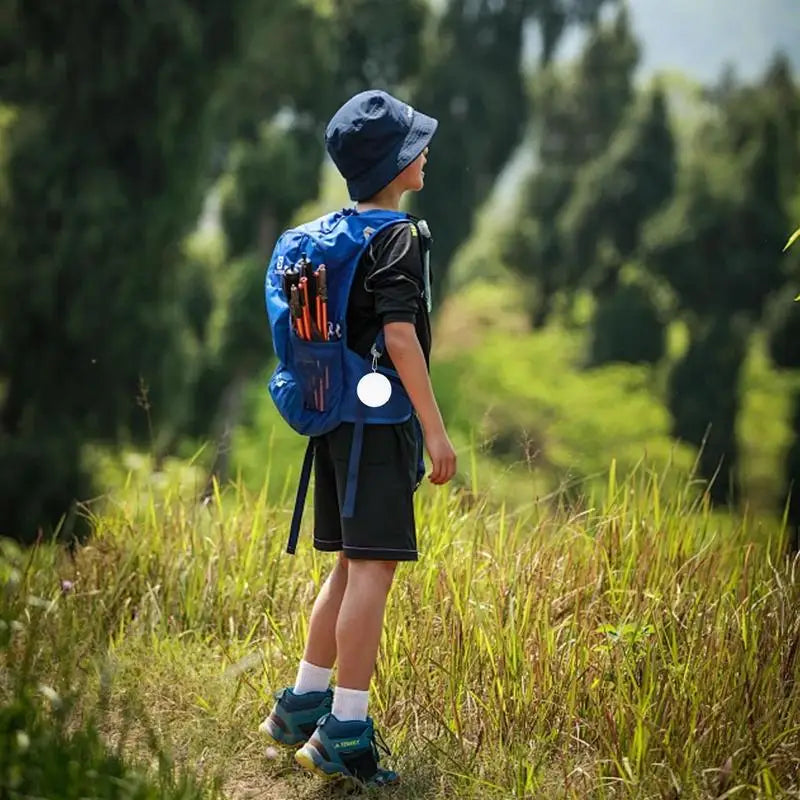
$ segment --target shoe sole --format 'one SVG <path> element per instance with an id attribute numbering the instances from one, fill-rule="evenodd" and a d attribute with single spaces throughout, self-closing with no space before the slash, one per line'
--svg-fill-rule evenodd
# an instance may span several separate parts
<path id="1" fill-rule="evenodd" d="M 295 761 L 304 769 L 314 774 L 320 778 L 328 782 L 337 784 L 348 785 L 352 788 L 363 788 L 363 784 L 355 778 L 338 771 L 330 773 L 326 772 L 314 759 L 306 750 L 299 749 L 295 756 Z"/>
<path id="2" fill-rule="evenodd" d="M 259 731 L 268 741 L 271 744 L 284 750 L 291 751 L 295 751 L 302 747 L 307 740 L 300 741 L 296 743 L 289 743 L 281 740 L 274 737 L 267 728 L 259 726 Z"/>
<path id="3" fill-rule="evenodd" d="M 371 786 L 364 783 L 354 776 L 345 774 L 337 770 L 330 773 L 325 771 L 320 764 L 315 761 L 313 756 L 307 750 L 301 749 L 295 755 L 295 761 L 304 769 L 316 775 L 327 782 L 341 785 L 352 790 L 357 789 L 362 790 L 366 790 L 370 788 L 384 788 L 388 786 L 395 786 L 399 784 L 399 778 L 393 782 L 380 785 Z"/>

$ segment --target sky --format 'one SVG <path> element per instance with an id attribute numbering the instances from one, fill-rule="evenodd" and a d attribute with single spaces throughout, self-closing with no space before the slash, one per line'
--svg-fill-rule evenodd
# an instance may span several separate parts
<path id="1" fill-rule="evenodd" d="M 795 69 L 800 70 L 800 0 L 630 0 L 633 24 L 638 34 L 650 46 L 644 53 L 642 68 L 646 73 L 655 68 L 674 67 L 686 69 L 687 64 L 696 76 L 704 80 L 712 80 L 718 76 L 726 63 L 732 64 L 741 78 L 754 78 L 769 62 L 776 49 L 781 48 L 792 59 Z"/>
<path id="2" fill-rule="evenodd" d="M 645 77 L 662 70 L 680 70 L 703 82 L 715 82 L 727 64 L 733 66 L 739 78 L 749 80 L 761 74 L 777 49 L 781 49 L 791 58 L 796 71 L 800 74 L 800 0 L 628 0 L 632 25 L 643 47 L 640 71 Z M 572 35 L 564 42 L 560 55 L 571 56 L 580 45 L 579 37 Z"/>

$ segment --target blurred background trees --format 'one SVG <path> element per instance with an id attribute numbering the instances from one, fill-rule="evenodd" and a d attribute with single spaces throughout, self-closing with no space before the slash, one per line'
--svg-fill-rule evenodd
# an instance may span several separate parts
<path id="1" fill-rule="evenodd" d="M 206 190 L 208 166 L 214 144 L 212 101 L 225 69 L 237 55 L 237 31 L 244 3 L 195 2 L 148 2 L 136 7 L 91 1 L 78 12 L 70 4 L 14 3 L 4 5 L 0 98 L 3 105 L 3 189 L 0 216 L 0 373 L 4 384 L 0 417 L 0 468 L 2 528 L 9 533 L 30 537 L 40 525 L 55 523 L 77 497 L 86 497 L 90 486 L 81 464 L 81 444 L 87 440 L 142 440 L 180 428 L 197 370 L 195 327 L 189 326 L 181 289 L 193 281 L 181 256 L 181 242 L 198 220 Z"/>
<path id="2" fill-rule="evenodd" d="M 28 540 L 57 526 L 70 537 L 75 504 L 102 488 L 86 455 L 88 446 L 147 449 L 159 461 L 214 443 L 200 458 L 207 472 L 226 478 L 238 430 L 258 448 L 263 382 L 271 357 L 263 300 L 264 268 L 277 233 L 325 199 L 331 171 L 321 143 L 326 121 L 341 102 L 356 91 L 375 85 L 401 94 L 441 120 L 425 188 L 410 208 L 430 221 L 435 240 L 438 329 L 464 349 L 476 332 L 511 325 L 517 336 L 560 336 L 574 374 L 623 386 L 631 379 L 668 416 L 664 435 L 700 450 L 699 467 L 716 502 L 750 502 L 742 483 L 752 448 L 742 430 L 751 362 L 762 352 L 769 374 L 788 376 L 771 498 L 781 507 L 800 472 L 800 306 L 791 302 L 800 284 L 800 255 L 781 248 L 800 217 L 800 93 L 792 63 L 778 52 L 756 77 L 740 78 L 731 70 L 702 85 L 669 74 L 644 80 L 640 69 L 647 50 L 634 31 L 631 9 L 619 0 L 154 0 L 133 7 L 89 1 L 78 13 L 67 4 L 9 2 L 0 13 L 0 345 L 0 533 Z M 481 425 L 485 408 L 464 409 L 458 375 L 487 376 L 486 407 L 500 409 L 488 425 L 506 458 L 521 436 L 535 439 L 547 470 L 586 474 L 580 456 L 552 426 L 556 377 L 550 398 L 516 397 L 490 365 L 502 358 L 483 345 L 459 371 L 443 357 L 442 403 L 466 428 Z M 583 430 L 574 436 L 602 462 L 630 444 L 618 437 L 593 443 Z M 595 407 L 597 430 L 614 428 L 611 408 Z M 515 363 L 520 384 L 537 374 L 537 363 Z M 789 504 L 791 521 L 800 526 L 800 500 Z M 449 325 L 455 303 L 460 327 Z"/>

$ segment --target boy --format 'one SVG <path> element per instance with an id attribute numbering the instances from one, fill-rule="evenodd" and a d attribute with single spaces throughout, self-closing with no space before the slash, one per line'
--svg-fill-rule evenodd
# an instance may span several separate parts
<path id="1" fill-rule="evenodd" d="M 365 785 L 380 786 L 398 782 L 397 773 L 380 767 L 373 723 L 367 714 L 369 686 L 377 658 L 386 601 L 398 561 L 417 560 L 413 497 L 419 479 L 418 468 L 421 454 L 416 418 L 402 424 L 365 425 L 358 481 L 358 500 L 353 517 L 343 518 L 342 513 L 353 425 L 345 422 L 330 433 L 315 440 L 314 547 L 340 554 L 314 605 L 305 650 L 294 686 L 283 690 L 261 730 L 279 745 L 302 746 L 295 756 L 299 764 L 325 777 L 353 779 Z M 430 280 L 425 271 L 418 222 L 402 219 L 375 234 L 359 263 L 347 306 L 348 347 L 366 357 L 382 328 L 386 344 L 379 365 L 396 370 L 415 410 L 432 465 L 428 479 L 437 486 L 447 483 L 456 472 L 456 455 L 447 434 L 431 386 L 428 371 L 431 342 L 429 307 Z M 346 182 L 358 215 L 376 211 L 399 211 L 403 194 L 422 190 L 428 146 L 439 123 L 384 92 L 368 90 L 348 100 L 333 117 L 326 131 L 326 148 Z M 329 689 L 332 666 L 339 660 L 336 691 Z"/>

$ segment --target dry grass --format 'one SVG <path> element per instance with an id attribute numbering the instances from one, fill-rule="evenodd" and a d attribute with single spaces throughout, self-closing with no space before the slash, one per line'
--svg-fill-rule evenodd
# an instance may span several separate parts
<path id="1" fill-rule="evenodd" d="M 422 561 L 401 568 L 391 600 L 371 709 L 397 754 L 390 762 L 403 773 L 404 785 L 389 794 L 397 798 L 645 798 L 800 797 L 800 585 L 796 563 L 782 555 L 782 533 L 714 514 L 692 488 L 665 499 L 660 479 L 642 470 L 619 486 L 612 472 L 604 499 L 544 503 L 522 518 L 457 495 L 426 490 L 418 500 Z M 229 798 L 324 798 L 331 790 L 292 768 L 291 758 L 269 759 L 256 731 L 274 690 L 291 681 L 302 647 L 310 606 L 330 561 L 312 552 L 306 536 L 295 560 L 282 554 L 288 510 L 273 508 L 233 486 L 204 508 L 177 496 L 120 501 L 97 515 L 93 541 L 70 558 L 49 547 L 10 556 L 19 574 L 2 597 L 3 617 L 22 623 L 5 658 L 15 660 L 29 641 L 32 673 L 47 678 L 64 694 L 78 688 L 80 714 L 98 707 L 107 738 L 143 758 L 155 735 L 180 765 L 209 780 L 216 777 Z M 64 594 L 59 586 L 64 578 L 75 584 Z"/>

